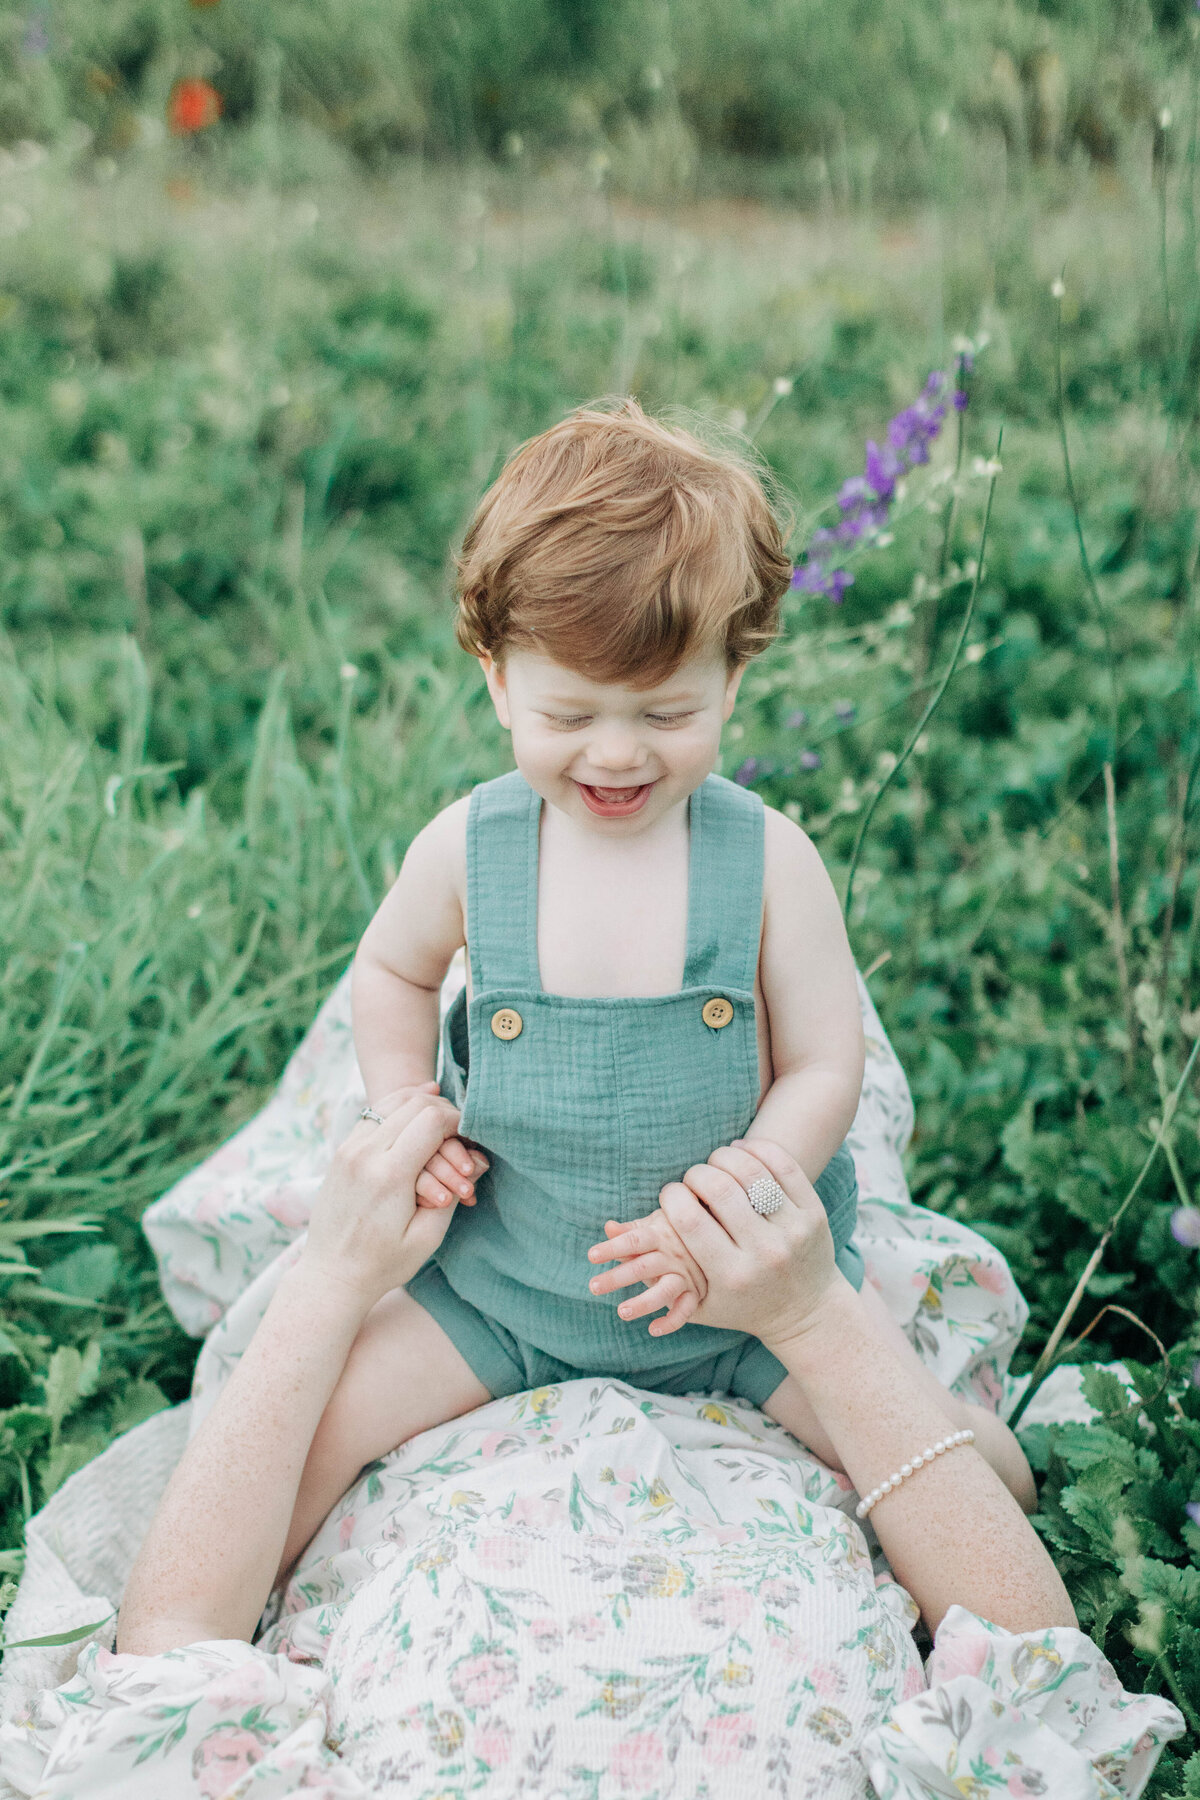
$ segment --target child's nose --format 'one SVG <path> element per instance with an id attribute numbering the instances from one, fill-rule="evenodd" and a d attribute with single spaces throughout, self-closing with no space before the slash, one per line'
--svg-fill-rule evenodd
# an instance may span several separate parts
<path id="1" fill-rule="evenodd" d="M 624 772 L 636 770 L 646 761 L 645 749 L 636 735 L 628 731 L 617 730 L 598 734 L 589 747 L 589 760 L 597 769 L 607 772 Z"/>

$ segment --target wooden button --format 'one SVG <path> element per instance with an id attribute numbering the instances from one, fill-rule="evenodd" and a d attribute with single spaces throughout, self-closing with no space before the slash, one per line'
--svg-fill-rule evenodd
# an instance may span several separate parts
<path id="1" fill-rule="evenodd" d="M 491 1018 L 491 1029 L 494 1035 L 503 1040 L 511 1040 L 519 1036 L 523 1028 L 523 1021 L 519 1012 L 512 1008 L 501 1008 Z"/>
<path id="2" fill-rule="evenodd" d="M 702 1007 L 702 1018 L 706 1025 L 715 1029 L 721 1029 L 731 1021 L 734 1015 L 733 1005 L 725 997 L 713 997 Z"/>

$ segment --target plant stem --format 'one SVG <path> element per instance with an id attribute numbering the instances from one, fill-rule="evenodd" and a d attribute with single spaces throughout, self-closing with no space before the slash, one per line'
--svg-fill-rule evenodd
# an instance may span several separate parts
<path id="1" fill-rule="evenodd" d="M 849 921 L 855 875 L 868 828 L 882 798 L 910 756 L 917 742 L 940 702 L 956 669 L 972 619 L 982 573 L 991 512 L 997 477 L 994 473 L 989 483 L 979 547 L 971 590 L 951 657 L 944 674 L 897 760 L 874 794 L 860 825 L 853 848 L 848 872 L 843 914 Z M 1003 439 L 1002 427 L 997 441 L 996 458 L 998 462 Z"/>
<path id="2" fill-rule="evenodd" d="M 1126 1063 L 1127 1075 L 1132 1081 L 1134 1070 L 1136 1042 L 1136 1024 L 1126 956 L 1119 865 L 1119 845 L 1115 801 L 1115 787 L 1111 762 L 1106 761 L 1103 768 L 1108 836 L 1111 907 L 1111 932 L 1127 1033 Z"/>
<path id="3" fill-rule="evenodd" d="M 1084 540 L 1081 515 L 1071 464 L 1066 424 L 1062 352 L 1062 295 L 1057 302 L 1055 342 L 1056 380 L 1056 407 L 1067 491 L 1072 511 L 1081 564 L 1089 597 L 1103 637 L 1110 684 L 1110 703 L 1109 750 L 1110 760 L 1114 759 L 1118 730 L 1119 708 L 1116 669 L 1107 615 L 1099 593 Z"/>
<path id="4" fill-rule="evenodd" d="M 1174 1114 L 1200 1051 L 1200 1035 L 1194 1041 L 1187 1063 L 1165 1107 L 1156 1138 L 1135 1180 L 1109 1221 L 1033 1369 L 1029 1385 L 1007 1423 L 1014 1429 L 1041 1383 L 1049 1372 L 1066 1331 L 1102 1258 L 1114 1231 L 1140 1189 L 1171 1127 Z"/>

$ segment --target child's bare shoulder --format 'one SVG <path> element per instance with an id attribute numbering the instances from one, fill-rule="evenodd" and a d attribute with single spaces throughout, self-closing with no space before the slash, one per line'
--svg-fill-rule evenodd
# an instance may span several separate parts
<path id="1" fill-rule="evenodd" d="M 404 860 L 404 873 L 430 884 L 437 890 L 451 889 L 465 906 L 466 878 L 466 833 L 470 795 L 451 803 L 431 819 L 413 839 Z"/>
<path id="2" fill-rule="evenodd" d="M 773 898 L 779 900 L 803 901 L 811 895 L 824 897 L 833 887 L 816 846 L 800 825 L 769 805 L 764 805 L 764 890 L 766 905 L 770 907 Z"/>

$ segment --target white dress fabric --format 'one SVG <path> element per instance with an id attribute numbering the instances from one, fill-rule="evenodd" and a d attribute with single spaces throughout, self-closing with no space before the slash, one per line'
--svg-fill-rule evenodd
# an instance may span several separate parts
<path id="1" fill-rule="evenodd" d="M 1127 1694 L 1095 1646 L 1075 1630 L 1012 1635 L 954 1608 L 924 1671 L 911 1633 L 916 1611 L 853 1516 L 854 1493 L 755 1408 L 725 1398 L 653 1396 L 617 1381 L 583 1381 L 507 1397 L 417 1438 L 365 1471 L 313 1540 L 255 1645 L 207 1642 L 147 1659 L 112 1653 L 112 1620 L 74 1644 L 8 1652 L 0 1685 L 0 1795 L 53 1800 L 275 1800 L 287 1796 L 597 1800 L 720 1800 L 754 1793 L 818 1800 L 1043 1794 L 1062 1800 L 1136 1796 L 1181 1717 L 1165 1700 Z M 138 1426 L 64 1486 L 29 1526 L 30 1561 L 6 1629 L 10 1639 L 95 1623 L 117 1603 L 133 1556 L 188 1431 L 220 1390 L 298 1244 L 329 1155 L 361 1105 L 344 981 L 325 1006 L 265 1111 L 146 1215 L 170 1303 L 190 1330 L 207 1331 L 193 1402 Z M 1025 1312 L 1002 1257 L 971 1231 L 910 1204 L 899 1159 L 912 1122 L 907 1086 L 863 988 L 869 1071 L 852 1141 L 863 1196 L 858 1237 L 871 1275 L 922 1354 L 957 1391 L 997 1407 Z"/>

